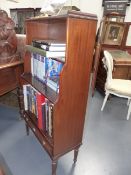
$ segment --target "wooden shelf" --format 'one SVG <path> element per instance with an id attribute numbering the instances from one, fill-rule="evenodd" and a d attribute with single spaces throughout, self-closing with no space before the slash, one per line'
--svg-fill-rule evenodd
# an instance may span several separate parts
<path id="1" fill-rule="evenodd" d="M 40 81 L 36 78 L 34 77 L 29 73 L 24 73 L 20 76 L 29 84 L 31 84 L 34 88 L 40 92 L 53 103 L 55 103 L 58 97 L 58 93 L 53 90 L 45 84 Z"/>
<path id="2" fill-rule="evenodd" d="M 45 133 L 41 130 L 38 128 L 36 121 L 33 115 L 34 114 L 32 114 L 29 112 L 24 112 L 24 118 L 26 122 L 29 126 L 38 139 L 39 141 L 49 154 L 50 156 L 51 157 L 52 157 L 53 143 L 52 139 L 49 138 L 51 137 L 48 137 L 46 133 Z"/>

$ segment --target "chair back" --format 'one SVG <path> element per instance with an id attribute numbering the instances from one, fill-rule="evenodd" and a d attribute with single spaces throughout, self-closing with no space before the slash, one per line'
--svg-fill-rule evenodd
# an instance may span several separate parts
<path id="1" fill-rule="evenodd" d="M 106 83 L 109 84 L 110 84 L 110 83 L 112 79 L 113 63 L 113 59 L 112 56 L 109 52 L 105 50 L 104 52 L 104 56 L 103 61 L 105 67 L 107 71 L 107 76 Z"/>

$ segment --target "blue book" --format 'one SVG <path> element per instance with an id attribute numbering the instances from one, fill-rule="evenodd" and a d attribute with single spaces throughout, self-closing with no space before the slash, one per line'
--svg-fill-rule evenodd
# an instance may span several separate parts
<path id="1" fill-rule="evenodd" d="M 63 65 L 64 64 L 60 62 L 49 58 L 46 58 L 45 61 L 45 68 L 46 82 L 49 87 L 51 84 L 51 89 L 53 85 L 54 87 L 55 89 L 56 87 L 56 91 L 59 87 L 59 79 L 60 73 L 62 69 Z"/>

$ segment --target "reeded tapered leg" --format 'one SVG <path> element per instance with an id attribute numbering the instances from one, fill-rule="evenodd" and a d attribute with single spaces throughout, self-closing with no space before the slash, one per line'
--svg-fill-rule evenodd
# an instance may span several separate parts
<path id="1" fill-rule="evenodd" d="M 79 151 L 79 147 L 77 147 L 74 151 L 74 165 L 77 161 L 78 153 Z"/>
<path id="2" fill-rule="evenodd" d="M 59 162 L 57 160 L 53 160 L 52 163 L 52 175 L 56 175 L 57 163 Z"/>

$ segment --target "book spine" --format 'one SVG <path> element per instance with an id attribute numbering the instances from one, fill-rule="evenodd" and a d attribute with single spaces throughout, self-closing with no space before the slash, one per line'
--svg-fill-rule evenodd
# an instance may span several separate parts
<path id="1" fill-rule="evenodd" d="M 45 101 L 45 98 L 42 94 L 38 93 L 37 93 L 36 97 L 37 101 L 37 105 L 38 117 L 38 125 L 39 129 L 43 129 L 42 115 L 42 105 Z"/>
<path id="2" fill-rule="evenodd" d="M 65 46 L 51 46 L 45 45 L 41 45 L 41 47 L 43 50 L 50 51 L 65 51 Z"/>
<path id="3" fill-rule="evenodd" d="M 24 109 L 27 110 L 28 110 L 28 106 L 27 93 L 27 85 L 23 85 L 23 89 L 24 101 Z"/>

